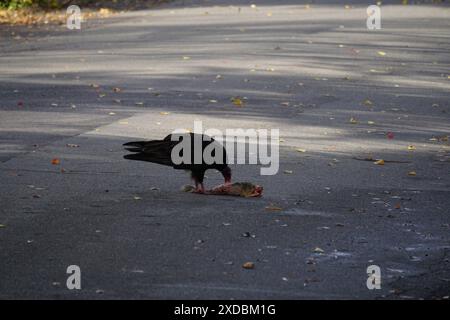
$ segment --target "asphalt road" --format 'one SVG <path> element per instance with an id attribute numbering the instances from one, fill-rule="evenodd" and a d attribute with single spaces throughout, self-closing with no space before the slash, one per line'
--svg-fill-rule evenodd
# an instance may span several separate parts
<path id="1" fill-rule="evenodd" d="M 450 291 L 449 249 L 450 161 L 450 104 L 450 7 L 442 4 L 398 5 L 400 1 L 382 2 L 382 30 L 367 31 L 364 1 L 347 1 L 348 6 L 324 0 L 307 6 L 298 1 L 258 1 L 253 9 L 250 1 L 178 1 L 152 10 L 123 13 L 107 19 L 86 21 L 80 30 L 66 30 L 64 26 L 0 27 L 0 298 L 63 299 L 145 298 L 156 299 L 268 299 L 375 299 L 448 298 Z M 257 199 L 196 195 L 181 192 L 179 187 L 190 182 L 186 173 L 157 165 L 124 160 L 121 144 L 132 139 L 162 138 L 176 128 L 191 129 L 195 120 L 202 120 L 205 128 L 280 128 L 280 170 L 276 176 L 260 176 L 259 165 L 232 165 L 235 181 L 250 181 L 264 186 L 264 197 Z M 81 290 L 67 290 L 67 266 L 78 265 L 81 269 Z M 381 270 L 381 290 L 368 290 L 366 268 L 377 264 Z M 215 172 L 207 172 L 207 187 L 221 183 L 221 176 Z M 229 100 L 239 96 L 245 104 L 239 108 Z M 384 159 L 385 165 L 377 165 L 365 158 Z M 254 262 L 254 269 L 243 269 L 245 262 Z"/>

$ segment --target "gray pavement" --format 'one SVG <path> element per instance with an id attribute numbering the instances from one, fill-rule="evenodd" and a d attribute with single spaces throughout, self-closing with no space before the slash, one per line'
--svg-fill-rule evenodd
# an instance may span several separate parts
<path id="1" fill-rule="evenodd" d="M 151 10 L 123 13 L 108 19 L 87 21 L 78 32 L 59 26 L 21 27 L 0 26 L 0 286 L 0 298 L 63 299 L 198 299 L 379 299 L 442 298 L 450 295 L 449 240 L 450 177 L 449 113 L 450 81 L 450 7 L 442 4 L 400 5 L 398 1 L 382 2 L 382 30 L 368 31 L 365 25 L 367 2 L 347 1 L 348 7 L 333 1 L 318 1 L 310 6 L 300 1 L 254 1 L 219 1 L 176 1 Z M 135 138 L 158 139 L 177 128 L 191 129 L 195 120 L 202 120 L 205 128 L 280 128 L 280 172 L 274 176 L 261 176 L 257 165 L 232 165 L 234 180 L 260 183 L 265 190 L 263 198 L 253 199 L 185 194 L 179 188 L 190 181 L 186 173 L 153 164 L 125 161 L 121 144 Z M 66 267 L 78 264 L 82 273 L 82 290 L 66 289 Z M 366 289 L 366 267 L 375 264 L 381 268 L 382 290 Z M 208 171 L 206 183 L 210 187 L 221 182 L 221 175 Z M 371 157 L 386 160 L 384 165 L 358 160 Z M 244 107 L 232 105 L 231 97 L 243 97 Z M 251 271 L 241 267 L 249 260 L 256 266 Z M 280 207 L 280 211 L 266 210 L 271 206 Z"/>

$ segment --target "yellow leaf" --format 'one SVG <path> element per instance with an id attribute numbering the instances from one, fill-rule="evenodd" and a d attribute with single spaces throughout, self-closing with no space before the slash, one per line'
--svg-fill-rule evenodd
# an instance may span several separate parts
<path id="1" fill-rule="evenodd" d="M 417 149 L 416 148 L 416 147 L 412 145 L 409 145 L 408 148 L 408 150 L 412 151 Z"/>
<path id="2" fill-rule="evenodd" d="M 59 165 L 60 164 L 60 160 L 56 158 L 55 158 L 51 160 L 51 164 L 55 165 Z"/>
<path id="3" fill-rule="evenodd" d="M 99 10 L 99 14 L 102 16 L 107 16 L 111 14 L 113 12 L 110 9 L 106 8 L 102 8 Z"/>
<path id="4" fill-rule="evenodd" d="M 161 115 L 168 115 L 171 113 L 169 112 L 160 112 Z"/>
<path id="5" fill-rule="evenodd" d="M 235 97 L 236 98 L 232 98 L 231 100 L 233 104 L 237 106 L 242 107 L 244 104 L 242 100 L 242 99 Z"/>
<path id="6" fill-rule="evenodd" d="M 305 153 L 306 151 L 306 149 L 298 148 L 295 150 L 298 152 Z"/>
<path id="7" fill-rule="evenodd" d="M 408 171 L 408 175 L 411 176 L 415 176 L 418 174 L 414 171 L 410 171 L 409 173 Z"/>
<path id="8" fill-rule="evenodd" d="M 386 54 L 386 52 L 382 51 L 378 51 L 378 54 L 381 56 L 385 56 Z"/>
<path id="9" fill-rule="evenodd" d="M 271 204 L 272 205 L 270 205 L 264 208 L 267 210 L 272 211 L 282 211 L 283 209 L 279 207 L 275 206 Z"/>
<path id="10" fill-rule="evenodd" d="M 374 164 L 379 165 L 384 165 L 385 163 L 386 162 L 382 159 L 375 161 Z"/>
<path id="11" fill-rule="evenodd" d="M 363 104 L 367 106 L 369 106 L 373 105 L 372 101 L 368 99 L 367 99 L 363 101 Z"/>

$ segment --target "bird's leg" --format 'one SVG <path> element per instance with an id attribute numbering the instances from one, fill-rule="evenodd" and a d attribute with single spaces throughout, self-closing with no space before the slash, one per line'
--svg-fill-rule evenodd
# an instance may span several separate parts
<path id="1" fill-rule="evenodd" d="M 205 192 L 204 186 L 203 183 L 198 182 L 200 181 L 195 180 L 195 186 L 196 188 L 195 192 L 198 193 L 204 194 Z"/>
<path id="2" fill-rule="evenodd" d="M 224 178 L 224 185 L 226 186 L 231 185 L 231 169 L 227 166 L 226 168 L 222 170 L 222 174 Z"/>
<path id="3" fill-rule="evenodd" d="M 193 170 L 191 174 L 191 178 L 194 180 L 196 189 L 194 192 L 202 194 L 206 193 L 205 192 L 205 191 L 203 183 L 204 175 L 204 171 L 195 171 Z"/>

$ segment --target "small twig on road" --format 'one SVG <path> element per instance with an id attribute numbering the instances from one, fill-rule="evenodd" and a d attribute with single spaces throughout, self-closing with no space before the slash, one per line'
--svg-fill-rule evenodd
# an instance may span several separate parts
<path id="1" fill-rule="evenodd" d="M 354 157 L 351 159 L 362 161 L 368 161 L 373 162 L 381 160 L 382 159 L 366 158 L 362 158 Z M 411 163 L 411 161 L 406 161 L 388 160 L 384 160 L 385 163 L 401 163 L 399 164 Z"/>

